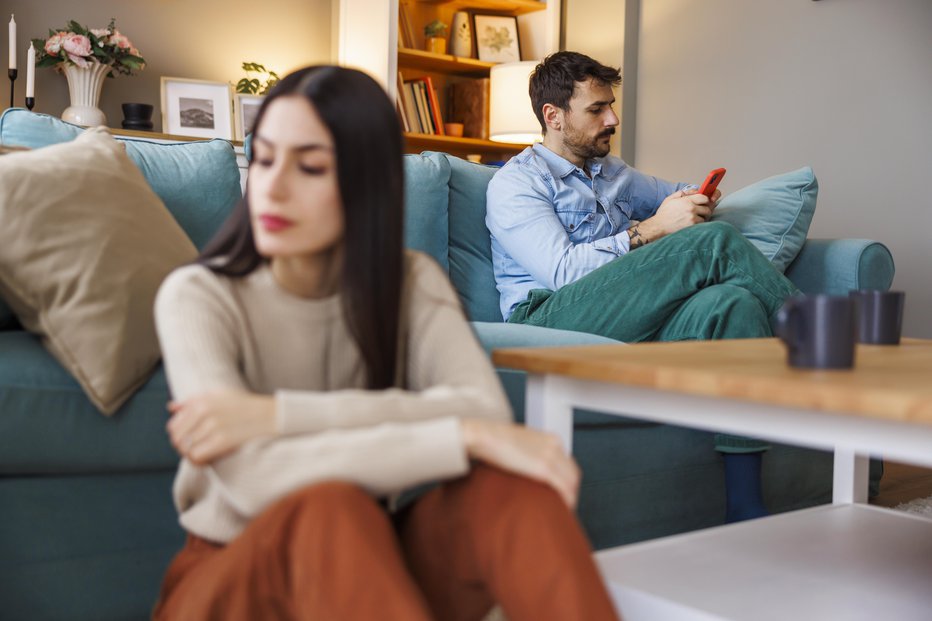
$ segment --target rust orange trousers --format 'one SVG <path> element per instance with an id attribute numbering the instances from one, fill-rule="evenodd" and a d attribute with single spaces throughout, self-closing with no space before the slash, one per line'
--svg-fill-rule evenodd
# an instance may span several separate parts
<path id="1" fill-rule="evenodd" d="M 192 535 L 168 569 L 153 617 L 158 620 L 208 620 L 241 621 L 296 620 L 323 621 L 480 621 L 496 602 L 510 621 L 596 621 L 617 619 L 579 523 L 558 496 L 545 485 L 478 464 L 468 476 L 446 483 L 426 493 L 394 521 L 370 495 L 350 483 L 334 482 L 312 485 L 287 496 L 260 515 L 235 539 L 223 547 Z"/>

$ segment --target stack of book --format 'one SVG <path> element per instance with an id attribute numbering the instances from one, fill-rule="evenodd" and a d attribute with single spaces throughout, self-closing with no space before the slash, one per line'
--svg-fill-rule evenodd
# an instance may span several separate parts
<path id="1" fill-rule="evenodd" d="M 403 81 L 399 73 L 398 96 L 398 107 L 404 131 L 408 132 L 437 135 L 444 135 L 443 120 L 436 91 L 429 76 Z"/>

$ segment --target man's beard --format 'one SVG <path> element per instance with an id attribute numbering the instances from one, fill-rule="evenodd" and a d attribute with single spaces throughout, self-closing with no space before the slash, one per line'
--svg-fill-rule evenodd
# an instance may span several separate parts
<path id="1" fill-rule="evenodd" d="M 563 139 L 564 145 L 576 156 L 586 160 L 593 158 L 601 158 L 608 154 L 610 150 L 610 142 L 601 142 L 601 138 L 615 134 L 615 128 L 609 128 L 601 132 L 594 137 L 590 138 L 579 133 L 570 125 L 564 130 Z"/>

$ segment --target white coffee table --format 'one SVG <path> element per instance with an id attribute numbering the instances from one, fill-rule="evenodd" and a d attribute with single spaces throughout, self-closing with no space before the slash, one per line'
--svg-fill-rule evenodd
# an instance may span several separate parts
<path id="1" fill-rule="evenodd" d="M 932 619 L 932 520 L 856 503 L 866 502 L 869 453 L 894 460 L 932 467 L 932 341 L 906 338 L 900 347 L 858 346 L 856 368 L 848 371 L 806 371 L 787 368 L 784 347 L 773 339 L 497 350 L 492 357 L 498 366 L 528 370 L 527 424 L 556 432 L 570 449 L 574 406 L 675 425 L 740 434 L 835 452 L 834 504 L 602 551 L 597 556 L 615 601 L 627 621 L 672 619 Z"/>

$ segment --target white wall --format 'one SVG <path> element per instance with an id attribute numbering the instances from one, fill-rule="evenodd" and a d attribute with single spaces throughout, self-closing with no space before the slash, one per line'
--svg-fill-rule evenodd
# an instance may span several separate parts
<path id="1" fill-rule="evenodd" d="M 260 62 L 282 74 L 308 64 L 331 62 L 331 0 L 264 0 L 259 3 L 248 0 L 92 0 L 1 0 L 0 5 L 0 36 L 3 67 L 7 66 L 7 25 L 10 13 L 15 13 L 18 27 L 18 56 L 20 72 L 16 84 L 16 106 L 22 106 L 25 93 L 25 62 L 29 39 L 47 36 L 48 28 L 62 28 L 72 19 L 90 27 L 105 27 L 111 17 L 116 17 L 118 28 L 134 42 L 148 62 L 147 68 L 134 77 L 121 76 L 105 82 L 100 103 L 111 127 L 119 127 L 122 120 L 121 103 L 133 101 L 153 104 L 156 109 L 153 119 L 156 131 L 161 131 L 160 102 L 160 76 L 235 82 L 244 75 L 240 65 L 244 61 Z M 36 70 L 36 111 L 58 116 L 69 105 L 66 79 L 49 68 Z M 9 84 L 4 71 L 0 97 L 0 111 L 9 105 Z"/>
<path id="2" fill-rule="evenodd" d="M 637 89 L 636 165 L 640 169 L 669 179 L 698 181 L 714 166 L 729 168 L 721 189 L 726 193 L 761 178 L 811 164 L 820 182 L 818 207 L 810 233 L 814 237 L 859 237 L 877 239 L 891 248 L 898 268 L 893 287 L 907 291 L 905 335 L 932 338 L 932 141 L 932 0 L 642 0 Z"/>

